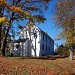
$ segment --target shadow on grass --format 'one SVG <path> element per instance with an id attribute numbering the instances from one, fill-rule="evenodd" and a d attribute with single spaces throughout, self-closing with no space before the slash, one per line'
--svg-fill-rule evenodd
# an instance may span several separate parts
<path id="1" fill-rule="evenodd" d="M 35 59 L 48 60 L 55 60 L 59 58 L 66 58 L 68 56 L 62 56 L 56 55 L 58 56 L 47 56 L 35 57 L 16 57 L 16 59 Z M 15 57 L 14 56 L 14 58 L 15 58 Z"/>
<path id="2" fill-rule="evenodd" d="M 75 75 L 75 73 L 74 73 L 70 75 Z"/>
<path id="3" fill-rule="evenodd" d="M 75 58 L 72 59 L 75 60 Z"/>

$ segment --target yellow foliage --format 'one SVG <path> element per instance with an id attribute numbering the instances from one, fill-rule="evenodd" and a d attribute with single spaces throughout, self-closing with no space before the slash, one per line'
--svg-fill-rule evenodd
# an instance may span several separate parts
<path id="1" fill-rule="evenodd" d="M 27 11 L 25 11 L 24 14 L 29 15 L 31 14 Z"/>
<path id="2" fill-rule="evenodd" d="M 0 5 L 5 5 L 3 6 L 9 7 L 8 2 L 7 4 L 6 0 L 0 0 Z"/>
<path id="3" fill-rule="evenodd" d="M 27 11 L 24 12 L 21 8 L 14 6 L 9 8 L 14 12 L 20 13 L 18 14 L 22 16 L 25 15 L 23 14 L 29 15 L 31 14 Z"/>
<path id="4" fill-rule="evenodd" d="M 29 28 L 33 28 L 34 24 L 27 25 L 29 26 Z"/>
<path id="5" fill-rule="evenodd" d="M 75 42 L 74 36 L 75 38 L 74 34 L 73 36 L 74 30 L 67 30 L 66 32 L 67 40 L 67 44 L 74 44 Z"/>
<path id="6" fill-rule="evenodd" d="M 9 4 L 5 1 L 7 0 L 0 0 L 0 5 L 3 5 L 14 12 L 20 13 L 18 14 L 22 16 L 25 15 L 23 14 L 29 15 L 31 14 L 27 11 L 23 11 L 21 8 L 14 6 L 7 5 Z"/>
<path id="7" fill-rule="evenodd" d="M 12 12 L 15 12 L 22 13 L 23 11 L 22 12 L 21 8 L 14 6 L 10 8 L 14 11 Z"/>
<path id="8" fill-rule="evenodd" d="M 0 17 L 0 22 L 2 22 L 6 24 L 9 24 L 9 20 L 8 19 L 4 17 Z"/>
<path id="9" fill-rule="evenodd" d="M 20 16 L 24 16 L 24 13 L 27 17 L 28 15 L 27 19 L 30 15 L 31 14 L 27 11 L 24 11 L 20 8 L 15 6 L 11 6 L 5 1 L 7 0 L 0 0 L 0 7 L 2 5 L 8 8 L 8 9 L 14 11 L 12 12 L 17 12 Z M 6 20 L 7 25 L 8 23 L 7 19 L 3 18 L 0 18 L 0 22 L 3 22 L 1 21 Z"/>
<path id="10" fill-rule="evenodd" d="M 27 16 L 28 19 L 31 19 L 31 16 Z"/>
<path id="11" fill-rule="evenodd" d="M 5 17 L 0 17 L 0 22 L 3 22 L 5 19 Z"/>
<path id="12" fill-rule="evenodd" d="M 3 40 L 5 35 L 5 31 L 3 30 L 1 33 L 1 40 Z"/>

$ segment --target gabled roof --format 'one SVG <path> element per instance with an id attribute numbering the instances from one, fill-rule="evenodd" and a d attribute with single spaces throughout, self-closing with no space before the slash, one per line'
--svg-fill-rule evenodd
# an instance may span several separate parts
<path id="1" fill-rule="evenodd" d="M 47 36 L 52 40 L 54 41 L 49 35 L 37 26 L 35 26 L 35 24 L 31 22 L 33 25 L 33 27 L 31 29 L 34 27 L 35 29 L 35 27 L 40 31 Z M 21 31 L 25 28 L 28 28 L 30 22 L 28 23 L 27 24 Z"/>
<path id="2" fill-rule="evenodd" d="M 39 28 L 43 34 L 44 34 L 52 40 L 54 41 L 48 34 Z"/>

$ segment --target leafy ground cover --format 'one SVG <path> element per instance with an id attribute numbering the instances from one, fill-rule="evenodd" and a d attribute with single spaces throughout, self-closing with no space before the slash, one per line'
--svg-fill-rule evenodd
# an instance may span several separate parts
<path id="1" fill-rule="evenodd" d="M 32 60 L 32 58 L 28 58 L 14 57 L 0 57 L 0 75 L 75 75 L 75 59 L 72 61 L 69 60 L 69 58 L 60 58 L 54 59 L 55 58 L 57 57 L 54 57 L 53 59 L 38 59 L 33 58 Z"/>

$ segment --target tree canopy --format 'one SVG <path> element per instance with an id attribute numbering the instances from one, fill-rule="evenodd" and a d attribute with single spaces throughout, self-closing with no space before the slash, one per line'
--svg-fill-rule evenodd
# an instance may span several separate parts
<path id="1" fill-rule="evenodd" d="M 22 26 L 21 23 L 21 21 L 27 22 L 25 21 L 29 22 L 28 21 L 36 22 L 40 23 L 45 21 L 47 19 L 45 18 L 44 17 L 43 12 L 47 10 L 48 4 L 50 1 L 51 0 L 0 0 L 0 37 L 1 35 L 0 40 L 0 50 L 2 46 L 2 50 L 3 52 L 2 52 L 5 56 L 4 52 L 5 53 L 5 49 L 7 41 L 7 39 L 10 33 L 12 35 L 16 29 L 14 29 L 14 27 L 17 28 L 20 26 Z M 14 26 L 15 25 L 17 26 Z M 5 35 L 2 35 L 3 34 Z"/>
<path id="2" fill-rule="evenodd" d="M 68 47 L 70 52 L 70 58 L 72 61 L 73 57 L 73 53 L 75 49 L 75 0 L 58 0 L 58 2 L 56 4 L 56 13 L 55 11 L 56 15 L 56 22 L 57 24 L 55 25 L 63 30 L 61 32 L 60 35 L 63 39 L 64 37 L 66 41 L 65 43 Z"/>
<path id="3" fill-rule="evenodd" d="M 57 22 L 56 26 L 62 28 L 62 32 L 61 33 L 62 35 L 60 36 L 64 35 L 64 37 L 66 40 L 66 44 L 70 45 L 71 44 L 75 44 L 75 0 L 58 0 L 57 4 L 56 5 L 56 24 Z"/>

